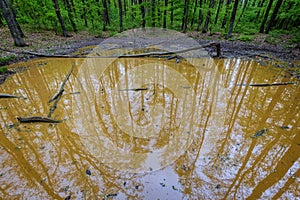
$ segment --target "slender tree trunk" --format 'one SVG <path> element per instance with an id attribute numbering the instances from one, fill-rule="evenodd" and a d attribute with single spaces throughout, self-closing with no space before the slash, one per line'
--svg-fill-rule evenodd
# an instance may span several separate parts
<path id="1" fill-rule="evenodd" d="M 26 44 L 23 39 L 22 36 L 22 32 L 13 12 L 9 4 L 6 0 L 0 0 L 0 8 L 2 11 L 3 16 L 7 23 L 11 34 L 14 40 L 14 42 L 15 46 L 22 47 L 26 46 Z"/>
<path id="2" fill-rule="evenodd" d="M 227 37 L 227 39 L 231 37 L 232 33 L 232 31 L 235 19 L 237 9 L 239 0 L 235 0 L 234 5 L 232 12 L 231 18 L 230 20 L 230 24 L 228 32 L 226 39 Z"/>
<path id="3" fill-rule="evenodd" d="M 57 16 L 63 32 L 63 36 L 66 37 L 68 37 L 67 31 L 65 25 L 65 24 L 61 15 L 59 6 L 58 1 L 59 0 L 53 0 L 54 6 L 56 13 Z"/>
<path id="4" fill-rule="evenodd" d="M 174 3 L 175 2 L 171 1 L 171 10 L 170 15 L 171 27 L 173 25 L 174 19 Z"/>
<path id="5" fill-rule="evenodd" d="M 106 31 L 106 25 L 110 24 L 109 16 L 108 11 L 107 2 L 106 0 L 102 0 L 103 8 L 104 8 L 103 17 L 103 31 Z"/>
<path id="6" fill-rule="evenodd" d="M 274 0 L 269 0 L 269 3 L 267 9 L 266 9 L 264 17 L 260 27 L 260 31 L 258 32 L 263 33 L 264 31 L 265 24 L 269 15 L 269 12 L 271 8 L 273 1 Z"/>
<path id="7" fill-rule="evenodd" d="M 82 13 L 81 17 L 84 21 L 85 25 L 85 27 L 88 27 L 87 17 L 86 6 L 85 0 L 82 0 L 83 9 L 83 13 Z"/>
<path id="8" fill-rule="evenodd" d="M 65 2 L 66 8 L 68 12 L 68 16 L 73 30 L 75 32 L 77 32 L 77 28 L 76 23 L 75 23 L 73 18 L 72 7 L 69 1 L 70 0 L 65 0 Z"/>
<path id="9" fill-rule="evenodd" d="M 283 1 L 284 0 L 278 0 L 275 7 L 270 19 L 270 20 L 265 31 L 265 33 L 266 33 L 268 34 L 270 30 L 273 25 L 278 12 Z"/>
<path id="10" fill-rule="evenodd" d="M 197 8 L 198 0 L 195 0 L 195 3 L 193 13 L 191 20 L 191 28 L 192 28 L 195 20 L 194 17 L 195 19 L 195 14 L 197 10 Z"/>
<path id="11" fill-rule="evenodd" d="M 236 22 L 234 30 L 237 26 L 237 25 L 239 22 L 245 11 L 248 4 L 249 0 L 245 0 L 244 3 L 242 11 L 237 21 Z"/>
<path id="12" fill-rule="evenodd" d="M 202 0 L 200 0 L 199 11 L 198 22 L 197 31 L 200 31 L 200 28 L 203 20 L 202 7 Z"/>
<path id="13" fill-rule="evenodd" d="M 225 28 L 226 23 L 227 21 L 227 17 L 229 13 L 230 6 L 231 0 L 227 0 L 226 5 L 226 9 L 224 17 L 222 23 L 221 28 Z"/>
<path id="14" fill-rule="evenodd" d="M 140 10 L 141 8 L 142 22 L 142 27 L 145 28 L 146 21 L 145 20 L 145 8 L 143 4 L 143 0 L 139 0 Z"/>
<path id="15" fill-rule="evenodd" d="M 0 12 L 0 27 L 4 26 L 3 19 L 2 15 L 1 14 Z"/>
<path id="16" fill-rule="evenodd" d="M 202 30 L 202 33 L 207 33 L 208 29 L 208 26 L 210 21 L 211 15 L 211 10 L 214 6 L 215 2 L 215 0 L 210 0 L 209 10 L 208 11 L 205 22 L 204 26 Z"/>
<path id="17" fill-rule="evenodd" d="M 188 8 L 189 0 L 185 0 L 184 15 L 183 19 L 182 28 L 183 33 L 185 33 L 187 28 L 188 18 Z"/>
<path id="18" fill-rule="evenodd" d="M 124 31 L 123 24 L 123 20 L 122 5 L 122 0 L 118 0 L 119 8 L 119 17 L 120 23 L 119 21 L 120 29 L 119 31 L 122 32 Z"/>
<path id="19" fill-rule="evenodd" d="M 155 27 L 155 0 L 152 0 L 151 7 L 152 15 L 151 19 L 152 17 L 152 27 Z"/>
<path id="20" fill-rule="evenodd" d="M 127 9 L 126 0 L 123 0 L 124 14 L 125 17 L 126 15 Z"/>
<path id="21" fill-rule="evenodd" d="M 224 0 L 219 0 L 219 2 L 216 15 L 215 19 L 214 24 L 217 24 L 218 19 L 221 7 L 222 7 Z"/>
<path id="22" fill-rule="evenodd" d="M 166 23 L 167 19 L 166 21 L 167 15 L 167 10 L 168 4 L 168 0 L 165 0 L 164 3 L 164 7 L 165 5 L 164 9 L 164 13 L 163 24 L 163 28 L 166 28 L 167 27 Z"/>

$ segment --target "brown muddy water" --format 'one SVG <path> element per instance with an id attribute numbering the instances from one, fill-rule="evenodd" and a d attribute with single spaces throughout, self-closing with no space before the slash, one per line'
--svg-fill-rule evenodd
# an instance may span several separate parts
<path id="1" fill-rule="evenodd" d="M 0 85 L 0 92 L 25 97 L 23 98 L 0 98 L 0 156 L 1 160 L 0 175 L 0 199 L 194 199 L 300 199 L 300 92 L 298 84 L 257 87 L 248 84 L 298 82 L 289 78 L 282 69 L 261 65 L 252 60 L 199 58 L 177 63 L 173 60 L 142 58 L 102 59 L 39 59 L 14 65 L 20 72 L 8 78 L 4 84 Z M 57 120 L 64 120 L 60 123 L 19 123 L 17 117 L 48 117 Z M 49 113 L 55 102 L 49 103 L 49 99 L 56 93 L 72 66 L 73 70 L 64 86 L 64 90 L 53 113 Z"/>

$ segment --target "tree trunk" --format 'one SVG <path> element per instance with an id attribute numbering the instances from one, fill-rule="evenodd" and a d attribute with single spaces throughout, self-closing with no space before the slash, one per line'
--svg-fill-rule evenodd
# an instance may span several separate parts
<path id="1" fill-rule="evenodd" d="M 124 31 L 123 24 L 123 20 L 122 5 L 122 0 L 118 0 L 119 10 L 119 18 L 120 22 L 119 20 L 120 30 L 118 31 L 123 32 Z"/>
<path id="2" fill-rule="evenodd" d="M 273 0 L 269 0 L 269 3 L 267 9 L 266 9 L 264 17 L 260 27 L 260 31 L 258 32 L 263 33 L 264 31 L 265 23 L 266 23 L 269 13 L 270 10 L 273 2 Z"/>
<path id="3" fill-rule="evenodd" d="M 141 8 L 142 22 L 142 27 L 145 28 L 146 21 L 145 20 L 145 8 L 143 4 L 143 0 L 139 0 L 140 10 Z"/>
<path id="4" fill-rule="evenodd" d="M 226 5 L 226 9 L 224 17 L 222 23 L 221 28 L 225 28 L 226 23 L 227 21 L 227 17 L 229 13 L 229 11 L 231 0 L 227 0 Z"/>
<path id="5" fill-rule="evenodd" d="M 224 0 L 219 0 L 219 2 L 216 15 L 215 19 L 214 24 L 217 24 L 218 19 L 221 7 L 222 7 Z"/>
<path id="6" fill-rule="evenodd" d="M 151 16 L 152 20 L 152 27 L 155 27 L 155 0 L 152 0 L 151 8 L 152 14 L 152 18 Z"/>
<path id="7" fill-rule="evenodd" d="M 183 19 L 182 28 L 183 33 L 185 33 L 187 28 L 188 18 L 188 8 L 189 0 L 185 0 L 184 15 Z"/>
<path id="8" fill-rule="evenodd" d="M 57 16 L 63 32 L 63 36 L 65 37 L 69 37 L 68 36 L 66 29 L 65 24 L 61 15 L 59 6 L 58 1 L 59 0 L 53 0 L 54 6 L 56 13 Z"/>
<path id="9" fill-rule="evenodd" d="M 167 10 L 168 4 L 168 0 L 165 0 L 164 3 L 165 3 L 164 6 L 165 6 L 164 11 L 163 25 L 163 28 L 166 28 L 167 27 L 166 24 L 167 19 L 166 21 L 167 15 Z"/>
<path id="10" fill-rule="evenodd" d="M 7 23 L 11 34 L 14 40 L 15 47 L 16 46 L 22 47 L 27 45 L 26 44 L 23 39 L 22 36 L 22 32 L 13 12 L 9 4 L 6 0 L 0 0 L 0 8 L 2 11 L 3 16 Z"/>
<path id="11" fill-rule="evenodd" d="M 265 32 L 266 33 L 268 34 L 270 30 L 273 25 L 278 12 L 283 1 L 284 0 L 278 0 L 275 7 L 270 19 L 270 20 L 266 29 Z"/>
<path id="12" fill-rule="evenodd" d="M 237 9 L 239 0 L 235 0 L 234 5 L 232 12 L 231 18 L 230 20 L 230 24 L 228 32 L 226 39 L 227 37 L 227 39 L 231 37 L 232 33 L 232 31 L 235 19 Z"/>
<path id="13" fill-rule="evenodd" d="M 241 13 L 237 21 L 236 22 L 236 23 L 234 30 L 237 26 L 237 25 L 239 22 L 245 11 L 248 4 L 248 1 L 250 0 L 244 0 L 244 5 Z"/>
<path id="14" fill-rule="evenodd" d="M 103 31 L 106 31 L 106 24 L 107 26 L 110 22 L 109 17 L 107 4 L 106 0 L 102 0 L 103 8 L 104 8 L 103 17 Z"/>
<path id="15" fill-rule="evenodd" d="M 199 7 L 200 7 L 199 11 L 198 22 L 197 31 L 200 31 L 200 28 L 203 20 L 202 7 L 202 0 L 200 0 L 200 4 Z"/>
<path id="16" fill-rule="evenodd" d="M 195 3 L 193 13 L 191 20 L 191 29 L 193 27 L 195 14 L 197 10 L 197 8 L 198 0 L 195 0 Z"/>
<path id="17" fill-rule="evenodd" d="M 215 2 L 215 0 L 210 0 L 209 10 L 208 11 L 205 22 L 204 26 L 202 30 L 202 33 L 207 33 L 208 29 L 208 26 L 210 21 L 211 15 L 211 10 L 214 6 Z"/>
<path id="18" fill-rule="evenodd" d="M 68 12 L 68 15 L 72 28 L 74 32 L 77 32 L 77 28 L 76 23 L 75 23 L 73 18 L 72 7 L 69 1 L 70 0 L 65 0 L 66 8 Z"/>
<path id="19" fill-rule="evenodd" d="M 170 15 L 171 27 L 173 25 L 174 19 L 174 3 L 175 2 L 171 1 L 171 10 Z"/>

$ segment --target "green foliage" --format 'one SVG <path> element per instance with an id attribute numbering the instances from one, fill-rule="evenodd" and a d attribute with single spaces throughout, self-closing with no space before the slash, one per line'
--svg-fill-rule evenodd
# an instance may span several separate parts
<path id="1" fill-rule="evenodd" d="M 7 67 L 3 66 L 5 67 L 0 67 L 0 74 L 8 70 Z M 1 64 L 1 60 L 0 62 Z"/>
<path id="2" fill-rule="evenodd" d="M 0 57 L 0 63 L 7 63 L 11 60 L 15 59 L 17 57 L 13 55 L 8 55 L 10 56 Z"/>
<path id="3" fill-rule="evenodd" d="M 252 41 L 254 38 L 254 36 L 248 35 L 240 35 L 240 37 L 239 35 L 237 39 L 241 41 Z"/>
<path id="4" fill-rule="evenodd" d="M 277 44 L 277 42 L 275 38 L 271 36 L 267 36 L 265 40 L 265 42 L 269 43 L 270 44 L 275 44 L 273 45 Z"/>
<path id="5" fill-rule="evenodd" d="M 59 0 L 60 11 L 68 32 L 73 31 L 70 16 L 75 23 L 78 30 L 85 30 L 100 35 L 104 25 L 103 18 L 104 11 L 103 0 L 72 0 L 71 7 L 67 5 L 65 0 Z M 32 29 L 40 29 L 53 30 L 57 32 L 61 32 L 61 28 L 53 4 L 53 0 L 45 0 L 41 1 L 35 0 L 13 0 L 13 8 L 16 12 L 19 23 L 26 25 Z M 202 22 L 200 28 L 202 30 L 208 11 L 211 11 L 210 23 L 208 28 L 209 32 L 220 32 L 227 35 L 234 0 L 227 6 L 227 0 L 223 1 L 218 17 L 217 23 L 214 24 L 217 10 L 220 0 L 216 0 L 214 6 L 210 7 L 210 1 L 201 1 L 202 5 L 200 8 L 200 0 L 195 7 L 195 1 L 189 1 L 188 30 L 196 30 L 198 23 L 199 10 L 201 9 L 203 16 Z M 253 40 L 253 35 L 259 32 L 259 29 L 262 22 L 268 1 L 265 1 L 262 7 L 258 6 L 261 1 L 248 0 L 250 1 L 239 1 L 239 7 L 238 7 L 233 31 L 239 34 L 238 40 L 247 41 Z M 152 20 L 152 14 L 151 0 L 147 0 L 142 3 L 146 11 L 145 20 L 148 27 L 152 26 L 152 21 L 155 20 L 156 27 L 162 27 L 163 21 L 164 10 L 167 10 L 167 28 L 174 29 L 180 31 L 182 27 L 182 21 L 185 1 L 181 0 L 169 0 L 166 8 L 163 0 L 156 0 L 155 9 L 155 16 Z M 290 42 L 299 42 L 299 32 L 294 31 L 298 24 L 300 17 L 300 0 L 290 0 L 283 3 L 276 18 L 276 22 L 271 30 L 270 35 L 266 40 L 270 43 L 276 43 L 276 38 L 279 38 L 281 33 L 293 33 Z M 138 1 L 126 0 L 122 0 L 123 8 L 123 19 L 124 29 L 138 28 L 142 26 L 141 6 Z M 108 13 L 110 22 L 105 28 L 113 35 L 119 31 L 119 13 L 118 2 L 115 0 L 106 0 L 108 8 Z M 274 12 L 275 2 L 270 11 L 270 15 Z M 173 13 L 173 22 L 171 25 L 171 10 Z M 194 21 L 193 27 L 190 26 L 193 17 Z M 221 26 L 225 17 L 225 27 Z M 271 18 L 269 15 L 266 25 Z M 247 6 L 243 9 L 246 2 L 248 2 Z"/>

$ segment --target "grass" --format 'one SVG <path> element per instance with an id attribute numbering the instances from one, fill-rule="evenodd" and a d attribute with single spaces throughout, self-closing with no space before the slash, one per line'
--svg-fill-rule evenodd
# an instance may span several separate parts
<path id="1" fill-rule="evenodd" d="M 0 57 L 0 63 L 7 63 L 11 60 L 15 59 L 17 57 L 14 55 L 8 55 L 10 56 Z"/>
<path id="2" fill-rule="evenodd" d="M 8 70 L 7 67 L 3 66 L 5 67 L 0 67 L 0 74 Z"/>
<path id="3" fill-rule="evenodd" d="M 242 35 L 238 36 L 237 40 L 243 41 L 247 42 L 245 41 L 253 41 L 253 40 L 255 36 L 253 35 Z"/>

